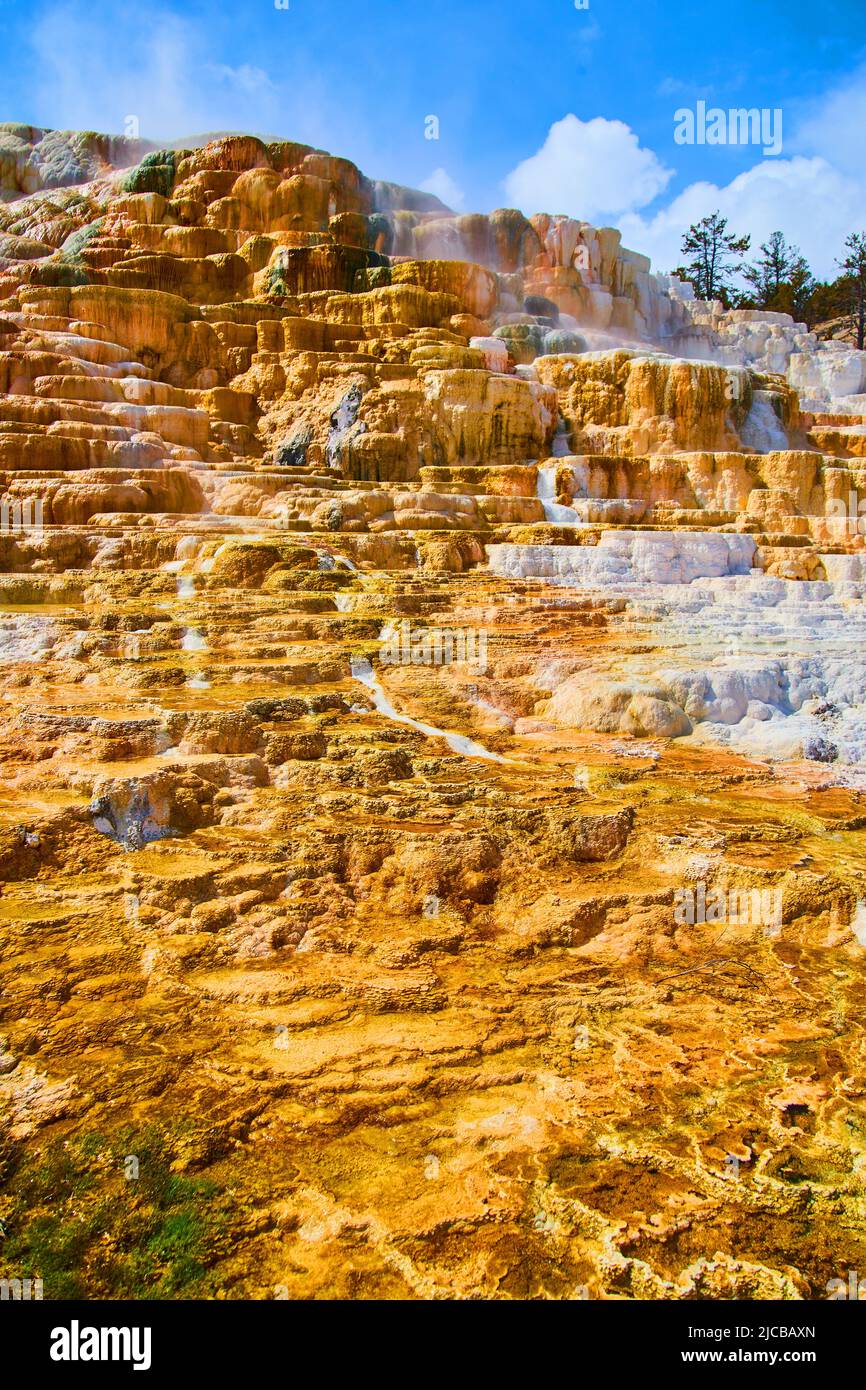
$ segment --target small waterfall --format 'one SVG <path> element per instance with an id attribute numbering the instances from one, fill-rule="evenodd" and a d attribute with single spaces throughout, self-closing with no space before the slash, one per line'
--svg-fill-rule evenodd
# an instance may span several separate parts
<path id="1" fill-rule="evenodd" d="M 568 526 L 578 526 L 584 524 L 576 511 L 572 508 L 556 502 L 556 481 L 557 465 L 553 464 L 543 468 L 538 466 L 536 495 L 542 504 L 546 521 L 552 524 Z"/>
<path id="2" fill-rule="evenodd" d="M 755 391 L 751 408 L 741 430 L 741 441 L 746 449 L 758 453 L 766 453 L 790 449 L 790 444 L 785 431 L 773 407 L 771 392 Z"/>
<path id="3" fill-rule="evenodd" d="M 323 572 L 332 572 L 338 564 L 343 566 L 354 574 L 360 574 L 358 567 L 350 558 L 339 553 L 321 552 L 318 557 L 318 571 Z"/>
<path id="4" fill-rule="evenodd" d="M 557 429 L 553 438 L 551 446 L 551 456 L 555 458 L 568 457 L 570 453 L 569 433 L 564 418 L 560 415 Z"/>

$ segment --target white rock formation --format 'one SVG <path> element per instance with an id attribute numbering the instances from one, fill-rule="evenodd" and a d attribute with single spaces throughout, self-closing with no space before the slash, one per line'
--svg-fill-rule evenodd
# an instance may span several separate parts
<path id="1" fill-rule="evenodd" d="M 700 577 L 749 574 L 755 551 L 755 541 L 748 535 L 715 533 L 606 531 L 602 533 L 596 546 L 540 546 L 509 544 L 489 545 L 486 550 L 492 572 L 511 578 L 545 578 L 567 583 L 605 584 L 613 581 L 622 585 L 669 584 L 688 584 Z"/>

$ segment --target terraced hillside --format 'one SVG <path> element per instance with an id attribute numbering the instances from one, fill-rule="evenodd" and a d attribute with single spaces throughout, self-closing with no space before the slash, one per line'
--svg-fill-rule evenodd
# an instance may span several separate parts
<path id="1" fill-rule="evenodd" d="M 0 1264 L 7 1275 L 43 1277 L 46 1297 L 395 1298 L 823 1298 L 828 1280 L 864 1265 L 864 1044 L 866 666 L 861 498 L 866 498 L 866 355 L 820 342 L 784 316 L 734 315 L 694 302 L 607 229 L 548 215 L 455 216 L 430 196 L 368 180 L 349 162 L 297 144 L 231 136 L 191 150 L 144 150 L 7 126 L 0 226 L 0 879 Z"/>

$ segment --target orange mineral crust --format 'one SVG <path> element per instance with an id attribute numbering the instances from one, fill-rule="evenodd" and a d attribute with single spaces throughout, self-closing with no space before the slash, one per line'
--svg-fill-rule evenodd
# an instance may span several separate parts
<path id="1" fill-rule="evenodd" d="M 687 301 L 611 230 L 550 215 L 454 215 L 432 195 L 370 181 L 349 161 L 291 142 L 229 137 L 187 150 L 73 135 L 84 172 L 65 186 L 39 187 L 34 160 L 0 163 L 0 1213 L 4 1267 L 43 1279 L 46 1298 L 815 1299 L 842 1270 L 865 1268 L 866 709 L 863 417 L 815 398 L 821 344 L 783 315 L 748 315 Z"/>

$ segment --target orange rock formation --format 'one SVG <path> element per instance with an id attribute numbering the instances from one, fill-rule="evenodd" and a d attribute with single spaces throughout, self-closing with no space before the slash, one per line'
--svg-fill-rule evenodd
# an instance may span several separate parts
<path id="1" fill-rule="evenodd" d="M 845 694 L 863 601 L 861 417 L 803 410 L 787 376 L 682 351 L 695 322 L 611 229 L 511 211 L 456 218 L 429 196 L 367 180 L 350 162 L 296 144 L 235 137 L 186 151 L 142 151 L 54 140 L 19 126 L 8 132 L 0 209 L 0 643 L 4 705 L 0 727 L 0 1209 L 7 1265 L 44 1278 L 47 1296 L 443 1298 L 817 1298 L 841 1269 L 863 1267 L 864 1090 L 862 1014 L 866 936 L 858 690 Z M 773 608 L 784 636 L 769 664 L 730 672 L 721 657 Z M 723 915 L 678 909 L 716 889 L 725 894 Z M 819 670 L 810 631 L 839 635 Z M 760 907 L 730 910 L 732 892 Z"/>

